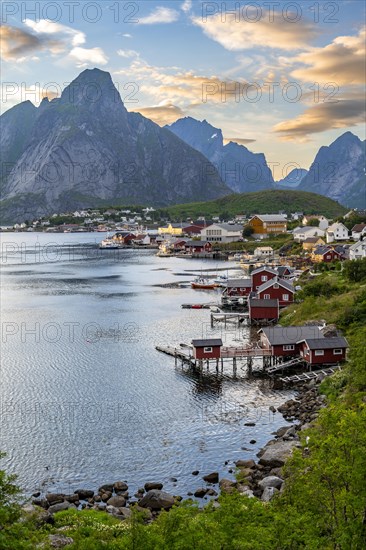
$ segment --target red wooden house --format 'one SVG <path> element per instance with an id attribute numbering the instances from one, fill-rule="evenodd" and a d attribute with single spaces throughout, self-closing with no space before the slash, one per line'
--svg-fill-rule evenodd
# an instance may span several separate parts
<path id="1" fill-rule="evenodd" d="M 230 296 L 235 297 L 248 296 L 252 290 L 252 284 L 251 279 L 244 279 L 238 278 L 240 279 L 228 279 L 228 280 L 222 294 L 224 296 Z"/>
<path id="2" fill-rule="evenodd" d="M 288 266 L 279 266 L 277 269 L 278 277 L 283 279 L 287 279 L 293 276 L 293 270 Z"/>
<path id="3" fill-rule="evenodd" d="M 271 350 L 271 355 L 278 357 L 296 357 L 300 355 L 300 342 L 306 339 L 310 339 L 314 341 L 319 340 L 324 340 L 324 336 L 318 326 L 295 326 L 285 327 L 278 326 L 274 327 L 266 327 L 259 330 L 261 346 L 266 349 Z"/>
<path id="4" fill-rule="evenodd" d="M 183 228 L 183 232 L 188 235 L 197 235 L 199 236 L 202 230 L 202 226 L 198 225 L 189 225 L 184 227 Z"/>
<path id="5" fill-rule="evenodd" d="M 263 300 L 255 298 L 251 298 L 248 300 L 249 314 L 249 318 L 251 323 L 259 324 L 264 323 L 276 323 L 279 318 L 279 304 L 278 299 L 270 300 Z"/>
<path id="6" fill-rule="evenodd" d="M 178 238 L 172 242 L 171 247 L 174 250 L 172 251 L 177 251 L 184 250 L 187 242 L 187 239 Z"/>
<path id="7" fill-rule="evenodd" d="M 300 355 L 309 365 L 332 364 L 345 361 L 346 357 L 346 351 L 348 347 L 347 340 L 341 336 L 336 337 L 326 337 L 318 339 L 306 338 L 298 342 Z"/>
<path id="8" fill-rule="evenodd" d="M 253 291 L 260 287 L 263 284 L 267 282 L 272 279 L 278 275 L 277 271 L 265 266 L 256 269 L 251 272 L 252 288 Z"/>
<path id="9" fill-rule="evenodd" d="M 342 260 L 343 256 L 333 248 L 332 248 L 325 246 L 320 246 L 313 251 L 311 258 L 314 262 L 324 262 L 329 263 L 338 260 Z"/>
<path id="10" fill-rule="evenodd" d="M 223 344 L 222 339 L 195 339 L 191 341 L 193 349 L 193 357 L 198 360 L 213 359 L 219 359 L 221 354 L 221 348 Z"/>
<path id="11" fill-rule="evenodd" d="M 210 242 L 198 240 L 190 240 L 186 242 L 185 246 L 185 250 L 190 253 L 207 253 L 211 252 L 212 248 L 212 244 Z"/>
<path id="12" fill-rule="evenodd" d="M 278 299 L 280 306 L 286 306 L 292 303 L 294 299 L 295 290 L 292 284 L 282 279 L 276 277 L 271 279 L 267 282 L 261 285 L 257 290 L 257 295 L 259 299 Z"/>

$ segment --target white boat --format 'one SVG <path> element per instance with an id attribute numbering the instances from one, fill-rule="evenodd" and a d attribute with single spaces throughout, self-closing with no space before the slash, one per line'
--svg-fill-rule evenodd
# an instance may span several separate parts
<path id="1" fill-rule="evenodd" d="M 123 245 L 120 244 L 112 239 L 107 237 L 106 239 L 102 240 L 98 247 L 101 249 L 118 249 L 123 248 Z"/>
<path id="2" fill-rule="evenodd" d="M 213 281 L 219 286 L 224 286 L 226 285 L 228 280 L 228 276 L 226 275 L 220 275 Z"/>

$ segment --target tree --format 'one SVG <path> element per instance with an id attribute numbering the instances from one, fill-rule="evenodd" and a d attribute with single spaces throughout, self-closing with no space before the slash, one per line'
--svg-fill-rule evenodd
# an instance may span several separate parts
<path id="1" fill-rule="evenodd" d="M 245 225 L 243 231 L 243 237 L 250 237 L 254 233 L 254 229 L 249 225 Z"/>

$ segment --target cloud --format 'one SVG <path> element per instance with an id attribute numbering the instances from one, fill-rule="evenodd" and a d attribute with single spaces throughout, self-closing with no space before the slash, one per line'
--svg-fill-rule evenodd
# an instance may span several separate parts
<path id="1" fill-rule="evenodd" d="M 192 9 L 192 0 L 185 0 L 181 6 L 180 6 L 182 10 L 183 11 L 187 13 Z"/>
<path id="2" fill-rule="evenodd" d="M 119 70 L 115 74 L 130 78 L 132 77 L 140 83 L 140 91 L 152 97 L 159 104 L 164 101 L 169 101 L 173 104 L 186 108 L 193 105 L 219 104 L 232 103 L 236 100 L 240 100 L 241 95 L 247 84 L 243 79 L 234 82 L 230 80 L 226 80 L 214 75 L 209 76 L 203 75 L 198 75 L 191 71 L 184 71 L 177 67 L 161 67 L 151 66 L 142 59 L 136 59 L 131 62 L 130 66 Z M 234 90 L 236 94 L 232 93 Z"/>
<path id="3" fill-rule="evenodd" d="M 128 33 L 124 33 L 126 34 L 122 34 L 123 37 L 128 38 L 132 38 L 132 35 Z"/>
<path id="4" fill-rule="evenodd" d="M 235 138 L 237 137 L 225 138 L 224 136 L 224 143 L 225 145 L 231 142 L 238 143 L 236 144 L 243 145 L 249 144 L 257 141 L 255 140 L 257 139 Z"/>
<path id="5" fill-rule="evenodd" d="M 261 9 L 261 16 L 259 20 L 246 21 L 244 17 L 236 17 L 236 13 L 216 14 L 205 18 L 196 16 L 191 18 L 193 24 L 201 28 L 206 35 L 220 44 L 226 49 L 232 51 L 237 51 L 249 49 L 256 47 L 290 50 L 302 48 L 308 45 L 310 41 L 316 37 L 318 32 L 314 23 L 303 18 L 296 22 L 291 22 L 284 19 L 282 12 L 271 12 Z M 247 7 L 246 12 L 246 19 L 256 17 L 255 7 Z M 288 11 L 287 15 L 288 19 L 296 17 Z"/>
<path id="6" fill-rule="evenodd" d="M 150 107 L 135 109 L 132 111 L 138 112 L 144 116 L 152 120 L 159 125 L 162 126 L 173 123 L 178 119 L 185 116 L 185 114 L 183 110 L 177 106 L 171 103 L 168 103 L 164 105 L 159 105 Z"/>
<path id="7" fill-rule="evenodd" d="M 139 19 L 139 24 L 143 25 L 164 24 L 171 23 L 177 21 L 179 17 L 179 12 L 173 9 L 160 6 L 158 6 L 147 16 Z"/>
<path id="8" fill-rule="evenodd" d="M 128 58 L 139 57 L 140 54 L 137 51 L 133 50 L 123 50 L 121 49 L 117 51 L 117 53 L 118 55 L 124 58 Z"/>
<path id="9" fill-rule="evenodd" d="M 291 73 L 294 78 L 307 82 L 328 82 L 332 81 L 340 85 L 346 85 L 363 84 L 365 80 L 365 51 L 366 29 L 365 27 L 355 36 L 340 36 L 334 39 L 332 43 L 322 48 L 312 48 L 305 52 L 301 53 L 291 61 L 301 63 L 307 66 L 298 68 Z"/>
<path id="10" fill-rule="evenodd" d="M 364 122 L 365 112 L 365 103 L 363 94 L 349 94 L 349 96 L 334 102 L 326 102 L 315 105 L 307 109 L 300 115 L 292 120 L 284 121 L 276 125 L 273 130 L 278 134 L 282 140 L 289 141 L 308 141 L 310 134 L 322 132 L 327 130 L 351 127 Z"/>
<path id="11" fill-rule="evenodd" d="M 38 34 L 48 34 L 56 36 L 63 37 L 71 38 L 71 42 L 72 46 L 79 46 L 85 43 L 86 39 L 84 33 L 70 27 L 57 23 L 46 20 L 33 21 L 29 19 L 24 20 L 25 25 L 29 27 Z"/>
<path id="12" fill-rule="evenodd" d="M 98 47 L 87 49 L 88 48 L 75 47 L 70 51 L 69 56 L 77 61 L 77 67 L 84 67 L 90 64 L 95 65 L 104 65 L 108 63 L 108 59 L 102 49 Z"/>
<path id="13" fill-rule="evenodd" d="M 15 60 L 19 57 L 21 59 L 26 59 L 27 54 L 30 54 L 36 50 L 42 49 L 43 45 L 40 39 L 32 34 L 17 28 L 5 25 L 3 25 L 0 37 L 0 46 L 1 56 L 4 60 L 9 61 Z"/>

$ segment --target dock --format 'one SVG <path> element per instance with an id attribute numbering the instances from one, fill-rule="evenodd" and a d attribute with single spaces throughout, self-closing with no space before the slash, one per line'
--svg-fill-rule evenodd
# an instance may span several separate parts
<path id="1" fill-rule="evenodd" d="M 342 368 L 338 365 L 324 369 L 296 375 L 285 377 L 280 378 L 279 380 L 284 383 L 290 383 L 305 382 L 314 379 L 318 378 L 320 375 L 329 376 Z"/>
<path id="2" fill-rule="evenodd" d="M 211 327 L 213 328 L 216 324 L 224 322 L 225 329 L 228 323 L 232 324 L 233 322 L 237 327 L 244 323 L 244 321 L 248 320 L 249 316 L 249 312 L 239 313 L 228 313 L 220 312 L 216 313 L 212 312 L 210 316 L 211 320 Z"/>

